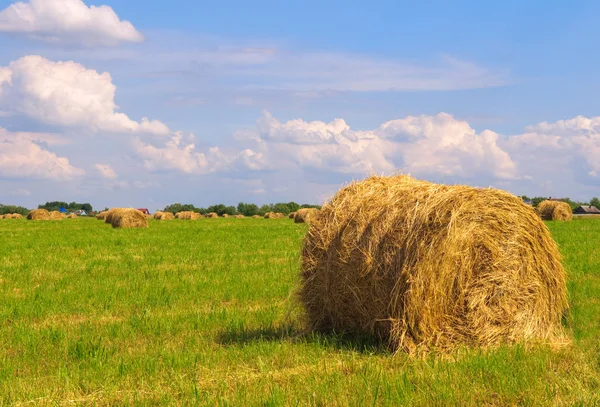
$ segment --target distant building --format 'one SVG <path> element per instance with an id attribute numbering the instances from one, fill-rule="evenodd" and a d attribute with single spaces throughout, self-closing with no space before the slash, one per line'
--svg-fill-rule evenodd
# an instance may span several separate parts
<path id="1" fill-rule="evenodd" d="M 137 208 L 137 210 L 147 215 L 151 214 L 150 213 L 148 209 L 146 208 Z"/>
<path id="2" fill-rule="evenodd" d="M 595 206 L 589 205 L 582 205 L 578 207 L 572 212 L 575 214 L 600 214 L 600 209 L 596 208 Z"/>

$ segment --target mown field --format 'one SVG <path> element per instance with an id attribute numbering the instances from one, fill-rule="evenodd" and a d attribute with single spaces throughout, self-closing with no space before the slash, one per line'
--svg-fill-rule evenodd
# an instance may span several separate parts
<path id="1" fill-rule="evenodd" d="M 386 349 L 366 339 L 305 333 L 302 328 L 302 310 L 291 295 L 298 280 L 299 251 L 306 226 L 288 220 L 238 219 L 204 219 L 197 221 L 152 221 L 148 230 L 116 230 L 93 218 L 58 221 L 0 220 L 0 405 L 268 405 L 362 406 L 373 405 L 600 405 L 600 218 L 548 224 L 561 250 L 569 277 L 570 316 L 567 322 L 574 344 L 566 349 L 512 346 L 485 353 L 471 349 L 453 357 L 420 359 L 390 354 Z"/>

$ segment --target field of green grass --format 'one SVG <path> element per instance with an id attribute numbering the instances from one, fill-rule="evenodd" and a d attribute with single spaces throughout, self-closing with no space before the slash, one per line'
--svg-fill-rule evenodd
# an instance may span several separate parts
<path id="1" fill-rule="evenodd" d="M 248 406 L 313 405 L 317 406 L 434 405 L 600 405 L 600 218 L 547 224 L 560 247 L 569 276 L 570 317 L 567 323 L 574 343 L 566 349 L 553 350 L 545 347 L 508 346 L 486 353 L 471 349 L 453 358 L 414 359 L 402 354 L 393 356 L 386 349 L 365 339 L 305 333 L 302 328 L 302 311 L 292 296 L 299 273 L 299 251 L 306 226 L 289 220 L 241 219 L 204 219 L 197 221 L 151 221 L 149 230 L 119 230 L 94 219 L 70 219 L 59 221 L 0 220 L 0 405 L 215 405 Z"/>

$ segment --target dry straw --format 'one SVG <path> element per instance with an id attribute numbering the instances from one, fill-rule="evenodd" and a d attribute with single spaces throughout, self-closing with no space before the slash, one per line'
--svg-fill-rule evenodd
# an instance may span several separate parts
<path id="1" fill-rule="evenodd" d="M 50 213 L 45 209 L 35 209 L 37 210 L 33 210 L 28 213 L 27 218 L 29 220 L 50 220 Z"/>
<path id="2" fill-rule="evenodd" d="M 113 218 L 117 215 L 122 211 L 126 209 L 127 208 L 113 208 L 108 210 L 105 216 L 104 221 L 107 224 L 112 224 L 113 220 Z"/>
<path id="3" fill-rule="evenodd" d="M 269 212 L 264 215 L 264 218 L 269 219 L 282 219 L 286 217 L 283 213 L 273 212 Z"/>
<path id="4" fill-rule="evenodd" d="M 289 219 L 294 219 L 296 214 L 296 212 L 291 212 L 288 216 Z"/>
<path id="5" fill-rule="evenodd" d="M 225 214 L 222 215 L 223 218 L 228 218 L 229 216 L 229 215 L 225 213 Z"/>
<path id="6" fill-rule="evenodd" d="M 432 350 L 446 351 L 461 345 L 484 347 L 523 341 L 541 341 L 557 344 L 566 343 L 560 320 L 568 310 L 565 275 L 557 247 L 539 216 L 518 198 L 500 190 L 441 185 L 415 180 L 407 176 L 373 177 L 342 188 L 311 223 L 303 246 L 300 298 L 306 309 L 309 325 L 313 330 L 366 333 L 387 342 L 395 350 L 404 350 L 411 353 Z"/>
<path id="7" fill-rule="evenodd" d="M 310 222 L 319 214 L 319 210 L 315 208 L 302 208 L 304 209 L 299 209 L 296 213 L 294 219 L 295 223 L 308 223 Z"/>
<path id="8" fill-rule="evenodd" d="M 102 220 L 104 221 L 108 213 L 108 211 L 102 211 L 96 215 L 96 219 Z"/>
<path id="9" fill-rule="evenodd" d="M 22 219 L 23 217 L 23 215 L 17 213 L 13 213 L 12 215 L 12 219 Z"/>
<path id="10" fill-rule="evenodd" d="M 111 224 L 113 228 L 148 228 L 148 219 L 146 215 L 136 209 L 130 208 L 121 209 L 114 211 L 111 217 Z"/>
<path id="11" fill-rule="evenodd" d="M 78 218 L 78 216 L 76 214 L 72 213 L 68 215 L 67 214 L 66 218 L 73 219 Z"/>
<path id="12" fill-rule="evenodd" d="M 171 220 L 175 219 L 175 216 L 170 212 L 160 212 L 160 211 L 155 213 L 154 218 L 156 220 Z"/>
<path id="13" fill-rule="evenodd" d="M 203 216 L 205 216 L 205 218 L 217 218 L 219 217 L 217 213 L 213 212 L 209 213 Z"/>
<path id="14" fill-rule="evenodd" d="M 177 213 L 175 216 L 177 219 L 186 220 L 196 220 L 200 218 L 201 218 L 201 214 L 198 213 L 193 211 L 182 211 Z"/>
<path id="15" fill-rule="evenodd" d="M 536 210 L 543 220 L 561 220 L 565 221 L 572 220 L 573 216 L 571 206 L 567 203 L 562 201 L 552 200 L 545 200 L 538 204 Z"/>
<path id="16" fill-rule="evenodd" d="M 240 219 L 244 219 L 245 217 L 245 216 L 241 214 L 236 214 L 238 215 L 234 215 L 233 218 Z"/>
<path id="17" fill-rule="evenodd" d="M 61 220 L 65 218 L 66 216 L 66 215 L 58 211 L 51 211 L 50 213 L 49 211 L 50 220 Z"/>

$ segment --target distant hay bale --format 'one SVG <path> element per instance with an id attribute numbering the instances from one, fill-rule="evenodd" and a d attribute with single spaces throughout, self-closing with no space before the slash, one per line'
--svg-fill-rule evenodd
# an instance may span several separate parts
<path id="1" fill-rule="evenodd" d="M 145 214 L 140 211 L 136 209 L 130 208 L 120 209 L 120 210 L 113 212 L 111 223 L 113 228 L 148 228 L 148 219 Z"/>
<path id="2" fill-rule="evenodd" d="M 222 215 L 223 218 L 228 218 L 229 216 L 229 215 L 225 213 L 225 214 Z"/>
<path id="3" fill-rule="evenodd" d="M 201 214 L 198 213 L 193 211 L 182 211 L 177 213 L 175 216 L 177 219 L 186 220 L 196 220 L 200 218 L 201 218 Z"/>
<path id="4" fill-rule="evenodd" d="M 51 211 L 49 212 L 50 220 L 61 220 L 65 218 L 66 216 L 65 214 L 58 211 Z"/>
<path id="5" fill-rule="evenodd" d="M 406 176 L 372 177 L 341 189 L 312 222 L 303 243 L 300 299 L 306 310 L 309 327 L 324 332 L 334 331 L 372 335 L 388 343 L 392 349 L 418 353 L 429 350 L 449 350 L 462 345 L 487 347 L 523 341 L 539 341 L 562 345 L 567 342 L 560 321 L 567 311 L 566 279 L 557 247 L 548 230 L 533 209 L 514 196 L 501 190 L 441 185 L 416 180 Z"/>
<path id="6" fill-rule="evenodd" d="M 37 209 L 29 212 L 27 216 L 27 220 L 50 220 L 50 213 L 45 209 Z"/>
<path id="7" fill-rule="evenodd" d="M 296 212 L 291 212 L 288 216 L 289 219 L 294 219 L 296 214 Z"/>
<path id="8" fill-rule="evenodd" d="M 160 212 L 160 211 L 155 213 L 154 218 L 156 220 L 171 220 L 175 219 L 175 216 L 170 212 Z"/>
<path id="9" fill-rule="evenodd" d="M 573 216 L 572 210 L 569 204 L 565 202 L 561 201 L 553 200 L 545 200 L 538 204 L 536 210 L 543 220 L 560 220 L 565 221 L 572 220 Z"/>
<path id="10" fill-rule="evenodd" d="M 17 213 L 13 213 L 15 214 L 12 214 L 12 219 L 22 219 L 23 217 L 23 215 Z"/>
<path id="11" fill-rule="evenodd" d="M 233 218 L 240 219 L 244 219 L 245 217 L 245 216 L 241 214 L 236 214 L 238 215 L 234 215 Z"/>
<path id="12" fill-rule="evenodd" d="M 267 219 L 280 219 L 285 218 L 285 215 L 283 213 L 275 212 L 269 212 L 265 214 L 264 218 Z"/>
<path id="13" fill-rule="evenodd" d="M 319 213 L 319 210 L 315 208 L 302 208 L 297 211 L 294 218 L 295 223 L 308 223 L 312 221 Z"/>
<path id="14" fill-rule="evenodd" d="M 255 219 L 259 219 L 263 218 L 262 216 L 258 215 L 252 215 L 251 218 Z"/>
<path id="15" fill-rule="evenodd" d="M 102 211 L 96 215 L 96 219 L 102 220 L 104 221 L 108 213 L 108 211 Z"/>
<path id="16" fill-rule="evenodd" d="M 219 217 L 217 213 L 213 212 L 209 213 L 203 216 L 206 218 L 217 218 Z"/>
<path id="17" fill-rule="evenodd" d="M 67 214 L 66 218 L 73 219 L 78 218 L 78 216 L 76 214 L 72 213 L 68 215 Z"/>

